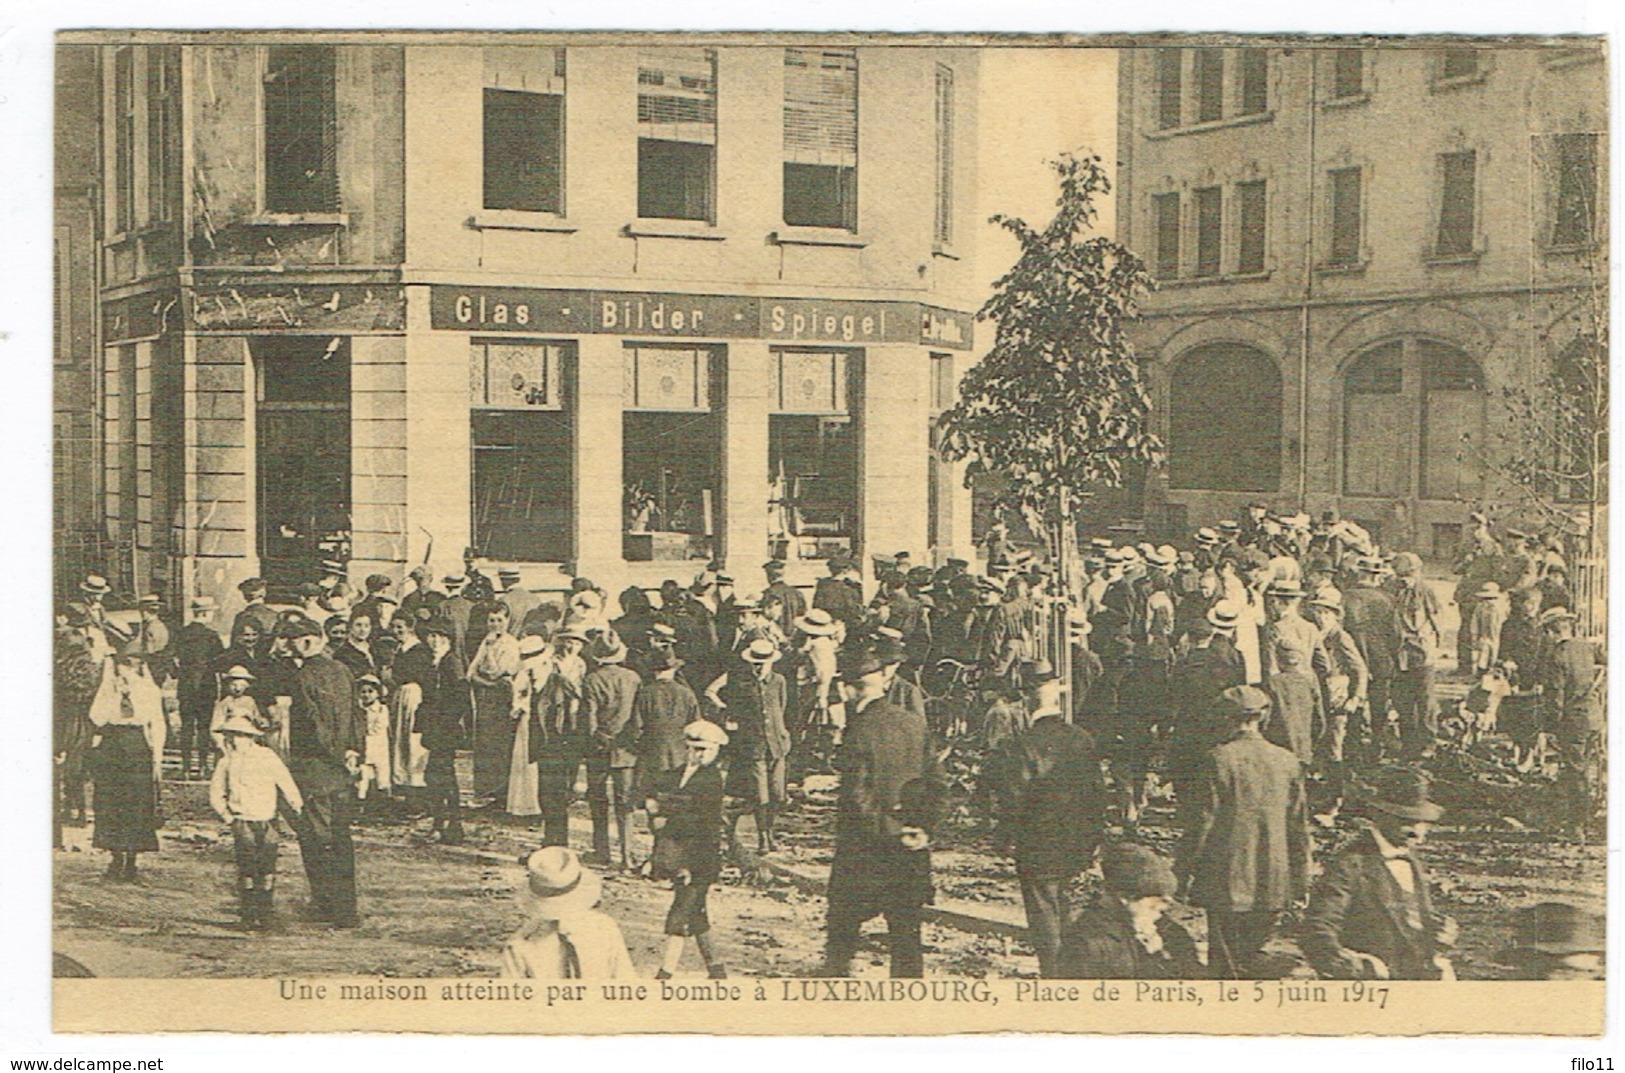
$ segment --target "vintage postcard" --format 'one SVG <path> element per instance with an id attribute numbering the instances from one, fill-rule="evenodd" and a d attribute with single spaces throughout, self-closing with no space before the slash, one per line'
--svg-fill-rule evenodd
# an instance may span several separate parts
<path id="1" fill-rule="evenodd" d="M 1596 1036 L 1604 1030 L 1608 429 L 1609 56 L 1603 38 L 1140 36 L 102 30 L 61 32 L 55 48 L 53 845 L 53 1023 L 58 1032 L 938 1034 L 976 1032 Z"/>

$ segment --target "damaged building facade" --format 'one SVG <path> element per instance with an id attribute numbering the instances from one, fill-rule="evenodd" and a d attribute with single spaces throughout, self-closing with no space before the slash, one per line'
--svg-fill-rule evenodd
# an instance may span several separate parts
<path id="1" fill-rule="evenodd" d="M 972 348 L 977 65 L 973 49 L 558 44 L 540 35 L 491 35 L 449 44 L 216 36 L 115 46 L 65 43 L 63 53 L 93 55 L 101 92 L 100 514 L 120 561 L 107 567 L 126 590 L 223 594 L 251 574 L 285 587 L 316 578 L 322 560 L 342 560 L 351 576 L 458 567 L 465 545 L 546 590 L 583 573 L 607 587 L 656 584 L 719 560 L 749 586 L 766 556 L 785 558 L 791 580 L 809 581 L 838 549 L 869 556 L 907 549 L 921 562 L 969 550 L 970 508 L 958 474 L 933 460 L 933 427 Z"/>

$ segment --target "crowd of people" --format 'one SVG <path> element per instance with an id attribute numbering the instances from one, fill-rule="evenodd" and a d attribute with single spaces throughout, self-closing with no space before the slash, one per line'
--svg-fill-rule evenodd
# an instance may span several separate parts
<path id="1" fill-rule="evenodd" d="M 590 919 L 597 875 L 569 850 L 569 806 L 584 785 L 596 866 L 646 869 L 674 887 L 660 974 L 671 975 L 691 938 L 711 975 L 726 974 L 710 942 L 707 892 L 750 815 L 759 854 L 774 854 L 790 786 L 813 774 L 839 776 L 824 974 L 847 975 L 866 920 L 885 916 L 893 976 L 922 975 L 921 917 L 932 893 L 931 850 L 943 832 L 949 755 L 967 758 L 997 848 L 1013 857 L 1040 973 L 1046 976 L 1279 976 L 1267 947 L 1288 910 L 1301 910 L 1297 942 L 1318 974 L 1344 978 L 1448 979 L 1456 924 L 1434 910 L 1418 846 L 1439 816 L 1425 769 L 1439 744 L 1444 603 L 1413 552 L 1387 553 L 1351 521 L 1274 512 L 1258 502 L 1241 519 L 1195 530 L 1185 548 L 1100 538 L 1088 544 L 1072 579 L 994 530 L 980 574 L 964 560 L 916 566 L 904 552 L 879 561 L 871 594 L 853 557 L 838 552 L 810 594 L 785 582 L 785 563 L 770 559 L 754 592 L 712 566 L 652 593 L 631 586 L 616 599 L 579 576 L 561 600 L 530 590 L 468 549 L 460 574 L 412 569 L 403 594 L 381 573 L 352 589 L 341 563 L 299 592 L 297 606 L 270 606 L 262 578 L 241 583 L 242 606 L 221 638 L 214 597 L 192 599 L 186 624 L 171 633 L 159 597 L 143 598 L 133 623 L 106 612 L 107 581 L 90 576 L 57 616 L 57 803 L 65 823 L 85 822 L 85 781 L 95 782 L 95 846 L 111 851 L 110 880 L 134 880 L 137 854 L 157 850 L 156 788 L 168 734 L 178 733 L 180 776 L 211 779 L 211 805 L 232 826 L 245 927 L 270 922 L 279 812 L 297 834 L 315 916 L 341 929 L 358 923 L 351 824 L 364 812 L 422 811 L 440 843 L 460 844 L 469 807 L 537 819 L 543 848 L 525 857 L 527 922 L 504 953 L 504 971 L 524 975 L 626 975 L 618 929 Z M 1458 672 L 1474 680 L 1464 711 L 1469 732 L 1492 733 L 1502 712 L 1523 760 L 1600 779 L 1603 732 L 1602 650 L 1576 635 L 1563 556 L 1544 536 L 1502 532 L 1475 513 L 1459 563 Z M 1546 974 L 1601 972 L 1586 913 L 1547 905 L 1517 955 Z M 1172 860 L 1136 839 L 1143 811 L 1171 796 L 1180 835 Z M 1206 911 L 1207 953 L 1165 913 L 1176 898 Z M 1310 889 L 1314 823 L 1348 830 Z M 1104 881 L 1096 904 L 1071 906 L 1073 882 L 1098 862 Z M 633 860 L 638 812 L 655 840 L 648 862 Z M 459 791 L 457 756 L 471 760 L 472 800 Z M 164 687 L 172 683 L 174 726 L 165 715 Z"/>

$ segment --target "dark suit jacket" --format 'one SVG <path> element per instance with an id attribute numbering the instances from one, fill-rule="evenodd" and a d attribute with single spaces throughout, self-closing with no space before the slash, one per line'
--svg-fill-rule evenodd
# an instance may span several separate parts
<path id="1" fill-rule="evenodd" d="M 817 580 L 812 603 L 813 607 L 827 611 L 831 616 L 847 625 L 850 632 L 862 621 L 865 613 L 861 585 L 846 578 L 828 576 Z"/>
<path id="2" fill-rule="evenodd" d="M 1055 715 L 1037 720 L 1026 731 L 1007 741 L 1002 749 L 1010 796 L 1001 833 L 1009 838 L 1019 874 L 1039 878 L 1070 878 L 1087 868 L 1101 839 L 1104 817 L 1104 786 L 1099 754 L 1092 735 Z"/>
<path id="3" fill-rule="evenodd" d="M 1428 874 L 1420 861 L 1416 861 L 1416 890 L 1423 927 L 1419 932 L 1408 924 L 1405 894 L 1393 876 L 1371 832 L 1366 829 L 1332 855 L 1316 885 L 1299 938 L 1304 953 L 1323 978 L 1353 978 L 1356 974 L 1341 952 L 1346 949 L 1381 957 L 1394 979 L 1437 979 L 1440 971 L 1431 961 L 1437 949 L 1431 937 L 1440 922 L 1431 903 Z"/>
<path id="4" fill-rule="evenodd" d="M 1301 765 L 1294 755 L 1251 732 L 1241 733 L 1207 753 L 1191 823 L 1180 843 L 1178 874 L 1191 877 L 1191 903 L 1208 909 L 1235 912 L 1282 910 L 1306 892 L 1310 859 L 1307 801 Z"/>
<path id="5" fill-rule="evenodd" d="M 426 674 L 420 666 L 413 671 L 421 676 L 420 681 L 423 697 L 415 718 L 415 727 L 422 736 L 422 745 L 431 752 L 449 752 L 466 746 L 466 729 L 471 710 L 471 698 L 461 657 L 454 650 L 448 652 L 437 665 L 431 662 Z"/>
<path id="6" fill-rule="evenodd" d="M 1132 927 L 1120 908 L 1107 899 L 1082 910 L 1064 930 L 1055 977 L 1065 979 L 1190 979 L 1203 975 L 1193 939 L 1183 927 L 1165 917 L 1157 923 L 1163 943 L 1163 952 L 1150 954 L 1134 935 Z"/>
<path id="7" fill-rule="evenodd" d="M 656 833 L 653 866 L 656 877 L 668 877 L 685 868 L 689 870 L 696 885 L 715 882 L 720 872 L 720 849 L 723 820 L 724 784 L 720 768 L 714 763 L 694 771 L 686 786 L 679 787 L 683 766 L 664 772 L 655 779 L 651 796 L 658 802 L 658 815 L 667 821 Z"/>

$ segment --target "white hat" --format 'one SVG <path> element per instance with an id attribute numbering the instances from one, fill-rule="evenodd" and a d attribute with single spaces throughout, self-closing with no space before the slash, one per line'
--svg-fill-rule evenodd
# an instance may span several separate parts
<path id="1" fill-rule="evenodd" d="M 685 740 L 690 743 L 712 745 L 719 747 L 727 745 L 730 738 L 720 725 L 700 718 L 684 726 Z"/>
<path id="2" fill-rule="evenodd" d="M 234 680 L 253 681 L 257 679 L 247 668 L 237 663 L 229 668 L 223 677 L 227 680 Z"/>
<path id="3" fill-rule="evenodd" d="M 812 636 L 828 636 L 836 632 L 837 628 L 835 621 L 828 611 L 820 608 L 808 610 L 807 614 L 794 620 L 795 627 Z"/>
<path id="4" fill-rule="evenodd" d="M 591 909 L 600 900 L 603 883 L 596 873 L 583 867 L 574 852 L 563 846 L 551 846 L 535 851 L 524 861 L 527 871 L 527 882 L 520 890 L 520 896 L 532 920 L 556 920 L 571 913 Z"/>
<path id="5" fill-rule="evenodd" d="M 779 652 L 777 646 L 772 641 L 765 638 L 758 638 L 751 641 L 741 654 L 742 658 L 748 662 L 760 664 L 773 662 L 779 658 Z"/>

